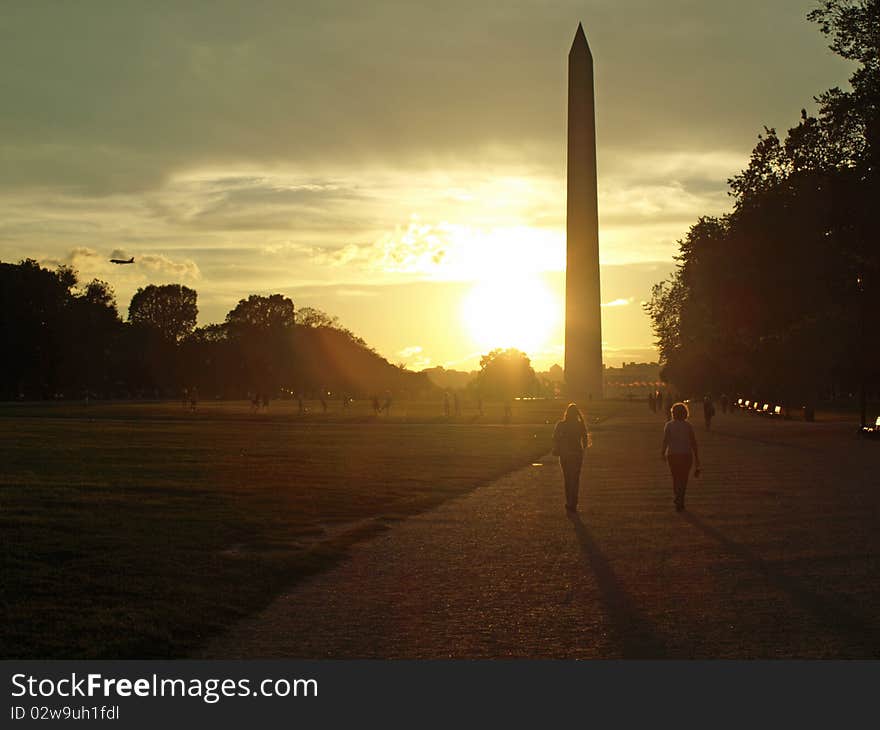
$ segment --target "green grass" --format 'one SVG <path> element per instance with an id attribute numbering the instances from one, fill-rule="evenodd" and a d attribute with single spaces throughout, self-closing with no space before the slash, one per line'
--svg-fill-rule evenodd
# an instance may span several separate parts
<path id="1" fill-rule="evenodd" d="M 294 403 L 273 403 L 268 412 L 252 413 L 249 404 L 202 403 L 194 414 L 175 403 L 77 404 L 7 404 L 0 406 L 0 529 L 2 533 L 2 601 L 5 617 L 0 643 L 1 658 L 151 658 L 180 656 L 233 621 L 266 605 L 275 595 L 342 556 L 348 546 L 398 520 L 460 494 L 548 452 L 552 424 L 559 416 L 562 402 L 514 403 L 511 423 L 503 423 L 501 404 L 487 405 L 483 418 L 466 404 L 461 418 L 444 419 L 440 403 L 395 403 L 391 416 L 375 417 L 366 402 L 345 411 L 333 402 L 327 415 L 313 402 L 302 416 Z M 599 418 L 615 406 L 602 403 L 591 416 Z"/>

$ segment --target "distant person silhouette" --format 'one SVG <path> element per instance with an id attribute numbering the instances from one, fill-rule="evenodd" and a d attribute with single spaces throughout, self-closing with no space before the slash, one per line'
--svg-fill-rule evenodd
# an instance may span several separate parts
<path id="1" fill-rule="evenodd" d="M 648 396 L 648 403 L 649 409 L 653 412 L 655 412 L 656 408 L 655 396 L 653 391 L 649 391 Z"/>
<path id="2" fill-rule="evenodd" d="M 723 414 L 725 414 L 728 412 L 729 402 L 728 396 L 726 394 L 722 394 L 720 398 L 721 409 Z"/>
<path id="3" fill-rule="evenodd" d="M 703 402 L 703 408 L 705 427 L 707 431 L 711 429 L 711 421 L 715 414 L 715 408 L 710 395 L 705 395 Z"/>
<path id="4" fill-rule="evenodd" d="M 691 466 L 695 464 L 696 468 L 694 474 L 697 478 L 700 474 L 700 464 L 697 444 L 693 428 L 687 420 L 689 413 L 687 407 L 684 403 L 677 403 L 672 406 L 672 418 L 665 425 L 660 457 L 667 460 L 672 477 L 675 509 L 679 511 L 685 510 L 685 495 Z"/>
<path id="5" fill-rule="evenodd" d="M 450 415 L 450 405 L 449 396 L 448 392 L 444 392 L 444 400 L 443 404 L 444 412 L 444 416 L 448 418 Z"/>
<path id="6" fill-rule="evenodd" d="M 390 392 L 391 391 L 387 391 L 385 399 L 382 408 L 385 411 L 386 415 L 390 415 L 391 411 L 392 403 L 392 396 Z"/>
<path id="7" fill-rule="evenodd" d="M 326 414 L 328 410 L 328 407 L 326 399 L 324 395 L 322 394 L 320 401 L 322 408 L 322 412 Z"/>
<path id="8" fill-rule="evenodd" d="M 372 398 L 372 404 L 374 415 L 378 415 L 381 409 L 379 401 L 378 396 L 374 395 Z"/>
<path id="9" fill-rule="evenodd" d="M 554 446 L 553 453 L 558 456 L 564 480 L 565 496 L 565 509 L 570 512 L 576 512 L 578 503 L 580 475 L 582 469 L 584 449 L 591 445 L 591 438 L 582 415 L 575 403 L 569 403 L 563 415 L 563 419 L 558 422 L 555 427 L 553 437 Z"/>
<path id="10" fill-rule="evenodd" d="M 454 415 L 457 417 L 461 416 L 461 411 L 459 398 L 457 393 L 453 393 L 453 399 Z"/>
<path id="11" fill-rule="evenodd" d="M 672 418 L 673 399 L 671 393 L 668 391 L 665 397 L 663 412 L 665 416 L 668 420 Z"/>

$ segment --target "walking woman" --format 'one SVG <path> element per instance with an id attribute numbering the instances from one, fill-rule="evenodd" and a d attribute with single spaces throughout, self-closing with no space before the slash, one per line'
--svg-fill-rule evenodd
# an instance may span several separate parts
<path id="1" fill-rule="evenodd" d="M 684 403 L 677 403 L 672 406 L 672 419 L 665 424 L 663 440 L 661 448 L 661 458 L 665 458 L 668 462 L 673 481 L 674 498 L 675 510 L 680 511 L 685 509 L 685 494 L 691 466 L 696 465 L 694 474 L 697 478 L 700 474 L 700 464 L 697 445 L 693 428 L 687 420 L 689 414 L 687 407 Z"/>
<path id="2" fill-rule="evenodd" d="M 554 447 L 553 453 L 558 456 L 564 479 L 566 504 L 566 511 L 575 512 L 577 508 L 580 476 L 583 460 L 584 449 L 592 446 L 591 437 L 588 431 L 583 417 L 575 403 L 570 403 L 567 407 L 561 420 L 556 424 L 553 435 Z"/>

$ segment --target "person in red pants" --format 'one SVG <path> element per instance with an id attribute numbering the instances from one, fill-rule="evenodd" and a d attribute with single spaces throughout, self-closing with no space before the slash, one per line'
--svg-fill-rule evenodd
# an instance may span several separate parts
<path id="1" fill-rule="evenodd" d="M 695 464 L 695 477 L 700 475 L 700 464 L 697 444 L 693 427 L 687 420 L 689 415 L 687 406 L 683 403 L 677 403 L 672 406 L 672 419 L 665 424 L 663 440 L 661 448 L 661 457 L 667 460 L 672 475 L 675 510 L 680 511 L 685 510 L 685 495 L 691 466 Z"/>

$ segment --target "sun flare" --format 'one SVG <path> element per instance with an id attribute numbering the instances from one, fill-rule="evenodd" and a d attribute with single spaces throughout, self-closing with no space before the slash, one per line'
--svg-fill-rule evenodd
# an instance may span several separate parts
<path id="1" fill-rule="evenodd" d="M 519 277 L 477 282 L 464 299 L 461 311 L 462 319 L 475 345 L 484 353 L 499 347 L 505 348 L 514 347 L 531 355 L 547 346 L 561 317 L 561 303 L 548 286 L 537 276 L 521 276 Z"/>

